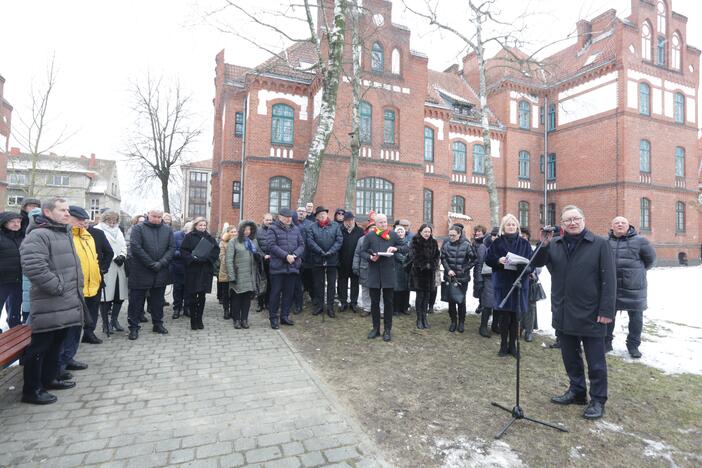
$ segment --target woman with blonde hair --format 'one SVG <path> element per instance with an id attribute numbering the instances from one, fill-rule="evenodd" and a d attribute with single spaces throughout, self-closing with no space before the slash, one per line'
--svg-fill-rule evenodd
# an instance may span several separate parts
<path id="1" fill-rule="evenodd" d="M 237 229 L 235 225 L 229 225 L 225 222 L 223 233 L 220 239 L 219 248 L 219 264 L 217 290 L 218 299 L 223 308 L 224 313 L 222 317 L 226 320 L 231 319 L 231 314 L 229 302 L 230 297 L 229 288 L 229 280 L 225 258 L 228 245 L 231 240 L 237 236 Z"/>
<path id="2" fill-rule="evenodd" d="M 109 335 L 113 329 L 120 332 L 125 330 L 118 321 L 119 313 L 123 303 L 128 297 L 128 289 L 125 265 L 127 253 L 127 245 L 124 236 L 119 228 L 120 214 L 112 210 L 107 210 L 102 215 L 101 222 L 94 227 L 103 231 L 113 251 L 114 255 L 107 272 L 103 275 L 104 288 L 101 293 L 100 304 L 101 315 L 103 320 L 103 331 Z"/>
<path id="3" fill-rule="evenodd" d="M 204 329 L 203 316 L 206 294 L 210 293 L 212 288 L 212 278 L 214 274 L 214 266 L 219 256 L 219 247 L 216 241 L 207 231 L 208 223 L 204 217 L 198 217 L 192 222 L 193 230 L 186 235 L 180 248 L 181 256 L 185 264 L 185 295 L 188 299 L 191 313 L 190 321 L 192 330 Z"/>
<path id="4" fill-rule="evenodd" d="M 488 248 L 485 261 L 492 269 L 492 280 L 494 292 L 495 310 L 501 311 L 499 328 L 501 337 L 499 356 L 510 354 L 517 358 L 516 340 L 518 331 L 518 325 L 522 315 L 528 311 L 529 282 L 528 273 L 523 276 L 521 282 L 521 289 L 515 289 L 502 308 L 498 307 L 506 297 L 514 283 L 524 267 L 524 265 L 509 266 L 506 258 L 508 254 L 515 254 L 528 259 L 532 257 L 532 250 L 528 241 L 520 236 L 520 224 L 517 218 L 512 214 L 508 214 L 502 218 L 499 230 L 499 235 Z"/>

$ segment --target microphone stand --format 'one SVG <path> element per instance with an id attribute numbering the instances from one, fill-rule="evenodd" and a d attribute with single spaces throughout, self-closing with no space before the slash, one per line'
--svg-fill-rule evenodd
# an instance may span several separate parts
<path id="1" fill-rule="evenodd" d="M 561 424 L 556 424 L 540 420 L 526 416 L 520 404 L 520 364 L 521 358 L 519 333 L 517 333 L 516 342 L 516 377 L 515 388 L 516 400 L 515 405 L 511 409 L 499 403 L 493 401 L 491 404 L 511 414 L 511 418 L 500 430 L 495 436 L 495 439 L 500 439 L 512 425 L 515 421 L 523 419 L 535 423 L 539 424 L 564 432 L 569 432 L 568 429 Z M 533 260 L 541 249 L 543 242 L 541 242 L 533 253 L 528 263 L 524 267 L 512 286 L 508 293 L 498 307 L 498 309 L 502 309 L 512 294 L 516 291 L 518 299 L 517 304 L 519 321 L 521 321 L 522 314 L 521 307 L 521 296 L 522 286 L 521 281 L 523 277 L 528 270 Z M 519 323 L 517 329 L 519 332 Z"/>

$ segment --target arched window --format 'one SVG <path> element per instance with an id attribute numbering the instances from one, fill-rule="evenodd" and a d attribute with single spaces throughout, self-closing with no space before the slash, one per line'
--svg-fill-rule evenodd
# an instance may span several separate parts
<path id="1" fill-rule="evenodd" d="M 640 229 L 650 231 L 651 227 L 650 220 L 650 200 L 646 198 L 642 198 L 640 201 Z"/>
<path id="2" fill-rule="evenodd" d="M 651 167 L 650 154 L 651 148 L 649 140 L 640 140 L 640 172 L 647 173 L 651 173 Z"/>
<path id="3" fill-rule="evenodd" d="M 678 201 L 676 204 L 676 233 L 685 233 L 685 206 L 684 202 Z"/>
<path id="4" fill-rule="evenodd" d="M 677 32 L 673 34 L 671 42 L 671 67 L 676 70 L 681 70 L 681 44 L 682 42 L 679 34 Z"/>
<path id="5" fill-rule="evenodd" d="M 464 197 L 456 195 L 452 197 L 451 206 L 451 211 L 454 213 L 465 214 L 465 201 Z"/>
<path id="6" fill-rule="evenodd" d="M 518 205 L 518 215 L 520 226 L 524 228 L 528 228 L 529 224 L 529 203 L 525 201 L 520 201 Z"/>
<path id="7" fill-rule="evenodd" d="M 685 96 L 681 93 L 676 93 L 674 97 L 674 118 L 676 123 L 683 124 L 685 116 Z"/>
<path id="8" fill-rule="evenodd" d="M 433 194 L 432 190 L 428 189 L 424 189 L 423 194 L 423 222 L 429 224 L 433 224 Z"/>
<path id="9" fill-rule="evenodd" d="M 666 35 L 666 6 L 664 2 L 659 0 L 657 4 L 657 31 L 659 35 Z"/>
<path id="10" fill-rule="evenodd" d="M 356 201 L 356 212 L 362 214 L 367 214 L 371 209 L 378 213 L 385 213 L 389 220 L 393 217 L 393 184 L 385 179 L 373 177 L 369 177 L 357 180 Z"/>
<path id="11" fill-rule="evenodd" d="M 434 130 L 428 127 L 424 127 L 424 161 L 430 162 L 434 161 Z"/>
<path id="12" fill-rule="evenodd" d="M 392 52 L 391 55 L 391 72 L 394 74 L 399 75 L 401 70 L 400 65 L 400 54 L 399 50 L 395 48 Z"/>
<path id="13" fill-rule="evenodd" d="M 362 101 L 359 106 L 360 122 L 360 142 L 363 144 L 371 144 L 372 130 L 372 108 L 370 104 L 364 101 Z"/>
<path id="14" fill-rule="evenodd" d="M 527 101 L 523 100 L 520 101 L 518 106 L 519 112 L 519 127 L 523 129 L 530 129 L 531 107 Z"/>
<path id="15" fill-rule="evenodd" d="M 652 40 L 652 29 L 650 23 L 646 20 L 641 27 L 641 38 L 642 58 L 649 61 L 651 60 Z"/>
<path id="16" fill-rule="evenodd" d="M 484 174 L 484 166 L 485 150 L 483 145 L 479 144 L 473 144 L 473 174 Z"/>
<path id="17" fill-rule="evenodd" d="M 383 48 L 381 44 L 376 42 L 372 45 L 371 56 L 371 67 L 372 71 L 377 72 L 383 72 L 384 68 L 384 52 Z"/>
<path id="18" fill-rule="evenodd" d="M 650 115 L 650 86 L 646 83 L 639 83 L 639 110 L 640 114 L 645 115 Z"/>
<path id="19" fill-rule="evenodd" d="M 675 173 L 676 177 L 685 177 L 685 152 L 684 148 L 680 147 L 676 147 L 675 152 Z"/>
<path id="20" fill-rule="evenodd" d="M 519 179 L 530 179 L 530 154 L 526 151 L 523 150 L 519 152 Z"/>
<path id="21" fill-rule="evenodd" d="M 656 63 L 659 65 L 666 65 L 666 56 L 665 52 L 666 44 L 666 40 L 664 36 L 657 36 L 657 44 Z"/>
<path id="22" fill-rule="evenodd" d="M 453 171 L 460 172 L 466 172 L 466 145 L 461 142 L 452 142 L 453 164 Z"/>
<path id="23" fill-rule="evenodd" d="M 282 208 L 290 208 L 291 202 L 292 180 L 283 176 L 276 176 L 269 179 L 269 213 L 279 213 Z"/>
<path id="24" fill-rule="evenodd" d="M 272 118 L 271 141 L 274 144 L 293 144 L 294 140 L 294 112 L 291 106 L 283 104 L 276 104 L 272 106 Z"/>
<path id="25" fill-rule="evenodd" d="M 383 111 L 384 121 L 384 144 L 389 145 L 394 145 L 396 141 L 395 139 L 396 129 L 396 113 L 392 110 L 387 109 Z"/>

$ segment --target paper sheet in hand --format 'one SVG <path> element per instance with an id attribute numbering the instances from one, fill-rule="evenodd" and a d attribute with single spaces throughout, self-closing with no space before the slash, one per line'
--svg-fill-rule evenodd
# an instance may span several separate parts
<path id="1" fill-rule="evenodd" d="M 517 265 L 524 265 L 529 263 L 529 259 L 515 254 L 510 252 L 509 251 L 506 257 L 506 262 L 504 268 L 508 270 L 517 270 Z"/>
<path id="2" fill-rule="evenodd" d="M 394 254 L 391 252 L 378 252 L 377 255 L 383 257 L 392 257 Z"/>

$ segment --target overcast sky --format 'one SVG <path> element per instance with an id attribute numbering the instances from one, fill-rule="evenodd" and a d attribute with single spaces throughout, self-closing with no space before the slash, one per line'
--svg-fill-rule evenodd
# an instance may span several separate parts
<path id="1" fill-rule="evenodd" d="M 129 90 L 131 82 L 144 77 L 147 72 L 180 82 L 181 86 L 193 96 L 193 112 L 204 131 L 188 159 L 195 160 L 212 158 L 212 108 L 215 55 L 224 47 L 227 62 L 253 66 L 267 58 L 264 52 L 239 37 L 219 31 L 215 24 L 228 24 L 259 42 L 273 47 L 284 45 L 277 37 L 261 31 L 233 12 L 205 19 L 206 15 L 224 3 L 220 0 L 127 0 L 112 2 L 93 0 L 3 0 L 0 9 L 4 39 L 0 52 L 0 73 L 6 80 L 4 97 L 14 106 L 13 131 L 21 131 L 20 117 L 28 114 L 30 84 L 42 85 L 49 61 L 54 54 L 58 71 L 57 83 L 50 107 L 51 129 L 67 128 L 76 133 L 54 152 L 77 156 L 93 153 L 102 158 L 119 159 L 132 119 Z M 527 7 L 533 14 L 527 19 L 529 40 L 534 44 L 545 43 L 568 36 L 579 18 L 589 18 L 611 7 L 623 12 L 630 11 L 630 0 L 507 0 L 504 14 L 513 14 Z M 457 61 L 461 45 L 450 36 L 433 32 L 423 22 L 405 11 L 401 0 L 394 0 L 393 22 L 408 25 L 413 31 L 411 48 L 429 54 L 429 67 L 440 70 Z M 702 2 L 698 0 L 675 0 L 672 9 L 688 17 L 688 43 L 702 49 Z M 120 172 L 122 194 L 129 208 L 158 201 L 157 193 L 142 198 L 133 191 L 129 172 L 122 165 Z M 272 7 L 284 0 L 232 0 L 239 4 Z M 464 0 L 439 0 L 444 11 L 461 4 Z M 414 4 L 421 5 L 421 0 L 411 0 Z"/>

